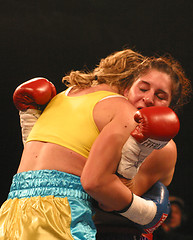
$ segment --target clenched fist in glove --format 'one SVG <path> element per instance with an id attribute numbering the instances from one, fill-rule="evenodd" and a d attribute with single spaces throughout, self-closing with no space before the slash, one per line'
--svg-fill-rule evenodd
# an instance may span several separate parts
<path id="1" fill-rule="evenodd" d="M 22 84 L 15 89 L 13 96 L 13 101 L 16 107 L 19 111 L 20 117 L 20 122 L 22 130 L 22 135 L 23 143 L 25 143 L 30 132 L 33 126 L 39 117 L 41 113 L 41 108 L 47 104 L 56 94 L 56 90 L 54 85 L 49 81 L 46 79 L 42 77 L 38 77 L 27 81 Z"/>
<path id="2" fill-rule="evenodd" d="M 158 181 L 141 197 L 139 197 L 134 194 L 133 195 L 133 200 L 131 204 L 128 209 L 120 211 L 118 213 L 132 221 L 137 228 L 138 229 L 143 233 L 153 233 L 153 231 L 157 229 L 166 219 L 170 211 L 169 193 L 167 189 L 162 183 Z"/>
<path id="3" fill-rule="evenodd" d="M 56 94 L 56 90 L 54 86 L 51 82 L 44 78 L 37 77 L 30 80 L 24 83 L 17 87 L 13 95 L 13 100 L 15 105 L 18 110 L 23 111 L 27 110 L 28 109 L 39 109 L 41 105 L 42 106 L 48 103 Z"/>
<path id="4" fill-rule="evenodd" d="M 128 179 L 132 179 L 134 177 L 145 158 L 155 149 L 160 149 L 164 147 L 172 138 L 176 136 L 179 130 L 180 126 L 179 120 L 177 116 L 173 111 L 173 110 L 167 107 L 146 107 L 136 112 L 134 116 L 135 121 L 138 123 L 137 127 L 133 131 L 123 147 L 122 152 L 122 157 L 117 170 L 118 174 Z"/>

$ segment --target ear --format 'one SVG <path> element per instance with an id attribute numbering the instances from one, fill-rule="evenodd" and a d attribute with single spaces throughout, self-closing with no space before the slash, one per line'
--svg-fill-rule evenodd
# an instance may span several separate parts
<path id="1" fill-rule="evenodd" d="M 129 92 L 129 88 L 128 87 L 123 91 L 123 95 L 126 97 L 128 97 Z"/>

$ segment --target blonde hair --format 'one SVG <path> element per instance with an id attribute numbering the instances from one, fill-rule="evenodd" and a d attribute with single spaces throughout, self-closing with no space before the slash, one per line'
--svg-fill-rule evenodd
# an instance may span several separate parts
<path id="1" fill-rule="evenodd" d="M 102 84 L 103 83 L 107 84 L 111 86 L 116 86 L 120 91 L 132 85 L 133 81 L 134 81 L 133 76 L 133 72 L 135 72 L 138 67 L 146 58 L 140 54 L 130 49 L 124 49 L 126 50 L 119 51 L 112 54 L 101 60 L 98 66 L 91 72 L 87 71 L 71 71 L 69 75 L 65 76 L 62 80 L 68 87 L 73 85 L 78 87 L 82 89 L 90 87 L 94 85 Z"/>

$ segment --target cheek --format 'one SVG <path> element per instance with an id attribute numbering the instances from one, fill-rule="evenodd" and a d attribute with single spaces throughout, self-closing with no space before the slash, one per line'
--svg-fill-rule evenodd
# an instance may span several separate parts
<path id="1" fill-rule="evenodd" d="M 131 102 L 133 104 L 140 100 L 142 97 L 136 89 L 130 89 L 126 97 L 128 98 L 129 102 Z"/>
<path id="2" fill-rule="evenodd" d="M 165 101 L 161 100 L 163 101 L 157 100 L 155 102 L 155 106 L 158 106 L 169 107 L 170 103 L 169 101 Z"/>

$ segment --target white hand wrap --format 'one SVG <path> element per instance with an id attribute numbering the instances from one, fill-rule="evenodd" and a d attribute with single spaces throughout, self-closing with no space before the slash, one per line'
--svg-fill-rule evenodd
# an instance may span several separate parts
<path id="1" fill-rule="evenodd" d="M 33 109 L 28 109 L 25 111 L 19 111 L 20 118 L 20 122 L 22 134 L 22 139 L 24 145 L 26 141 L 29 134 L 37 120 L 40 116 L 41 114 L 41 110 Z"/>
<path id="2" fill-rule="evenodd" d="M 167 143 L 167 142 L 148 138 L 148 139 L 141 143 L 137 142 L 132 136 L 130 136 L 124 145 L 122 151 L 122 155 L 117 171 L 120 175 L 128 179 L 132 179 L 136 174 L 138 172 L 139 168 L 147 156 L 155 149 L 159 149 L 164 147 Z"/>
<path id="3" fill-rule="evenodd" d="M 142 198 L 137 196 L 138 195 L 133 194 L 133 201 L 131 205 L 128 210 L 122 213 L 119 212 L 119 214 L 127 218 L 132 221 L 141 225 L 144 225 L 148 224 L 153 220 L 156 215 L 157 211 L 157 207 L 155 203 L 154 202 L 150 200 L 146 200 Z"/>

